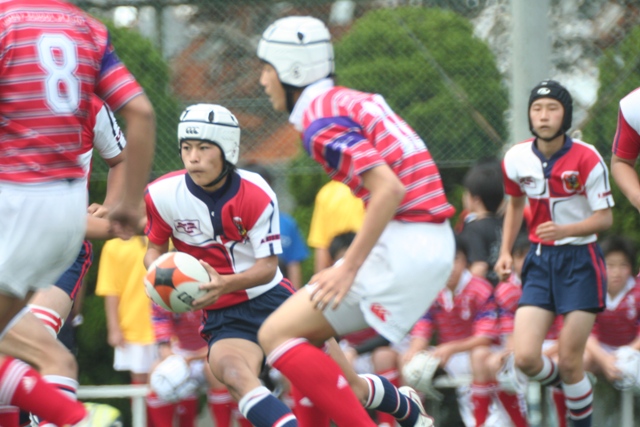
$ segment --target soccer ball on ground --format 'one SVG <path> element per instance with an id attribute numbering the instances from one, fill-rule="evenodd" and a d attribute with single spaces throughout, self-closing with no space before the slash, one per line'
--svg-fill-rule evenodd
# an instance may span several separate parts
<path id="1" fill-rule="evenodd" d="M 198 288 L 203 283 L 207 283 L 210 279 L 206 270 L 194 256 L 181 252 L 169 252 L 162 255 L 150 265 L 144 279 L 146 291 L 151 299 L 166 310 L 178 313 L 190 311 L 194 300 L 204 295 L 206 291 Z"/>

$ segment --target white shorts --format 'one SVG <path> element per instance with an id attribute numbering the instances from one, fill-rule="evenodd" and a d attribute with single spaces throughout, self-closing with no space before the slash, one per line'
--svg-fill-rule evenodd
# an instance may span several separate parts
<path id="1" fill-rule="evenodd" d="M 55 282 L 77 257 L 86 230 L 87 200 L 86 179 L 70 181 L 65 180 L 38 184 L 20 184 L 0 182 L 0 292 L 20 298 L 24 298 L 27 292 L 49 286 Z"/>
<path id="2" fill-rule="evenodd" d="M 334 311 L 330 306 L 322 312 L 339 336 L 371 326 L 380 334 L 392 342 L 400 342 L 410 330 L 419 317 L 424 314 L 446 284 L 452 269 L 455 250 L 455 245 L 453 232 L 448 222 L 440 224 L 426 223 L 403 223 L 392 220 L 388 225 L 358 272 L 353 285 L 338 308 Z M 313 285 L 309 285 L 307 290 L 312 291 Z"/>
<path id="3" fill-rule="evenodd" d="M 157 347 L 155 343 L 146 345 L 127 343 L 124 346 L 115 348 L 113 369 L 117 371 L 129 371 L 135 374 L 146 374 L 150 373 L 153 362 L 157 359 Z"/>

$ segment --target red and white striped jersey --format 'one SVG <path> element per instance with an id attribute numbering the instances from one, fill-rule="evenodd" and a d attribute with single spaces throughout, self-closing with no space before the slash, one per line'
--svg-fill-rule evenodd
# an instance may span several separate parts
<path id="1" fill-rule="evenodd" d="M 95 148 L 103 159 L 112 159 L 121 153 L 126 145 L 126 140 L 112 112 L 105 102 L 93 95 L 88 117 L 83 129 L 82 140 L 82 148 L 79 156 L 79 160 L 88 178 L 90 173 L 93 150 Z"/>
<path id="2" fill-rule="evenodd" d="M 635 161 L 640 153 L 640 89 L 636 89 L 627 95 L 620 101 L 619 106 L 617 128 L 612 147 L 612 152 L 619 157 Z"/>
<path id="3" fill-rule="evenodd" d="M 552 221 L 558 225 L 577 223 L 591 216 L 595 211 L 613 207 L 614 203 L 611 193 L 608 170 L 601 156 L 592 145 L 566 137 L 563 147 L 549 159 L 545 158 L 532 139 L 516 144 L 506 152 L 503 162 L 505 192 L 509 195 L 517 197 L 527 195 L 532 214 L 529 238 L 532 243 L 540 243 L 545 245 L 586 244 L 597 240 L 596 235 L 569 237 L 556 241 L 541 241 L 535 231 L 541 223 Z"/>
<path id="4" fill-rule="evenodd" d="M 369 194 L 362 184 L 361 173 L 386 162 L 406 187 L 406 194 L 393 219 L 410 222 L 442 222 L 453 215 L 455 209 L 447 202 L 438 169 L 424 142 L 405 121 L 395 114 L 380 95 L 360 92 L 342 87 L 329 87 L 312 100 L 304 110 L 302 121 L 304 147 L 313 159 L 320 163 L 332 178 L 348 185 L 353 193 L 367 202 Z M 327 79 L 314 84 L 326 85 Z M 315 91 L 311 84 L 305 91 Z M 307 98 L 303 92 L 298 102 Z"/>
<path id="5" fill-rule="evenodd" d="M 175 342 L 180 349 L 190 352 L 195 352 L 203 349 L 207 344 L 200 335 L 202 316 L 202 310 L 180 313 L 174 313 L 166 310 L 154 303 L 152 306 L 152 323 L 156 340 L 157 343 L 168 342 Z"/>
<path id="6" fill-rule="evenodd" d="M 211 195 L 195 184 L 186 171 L 182 170 L 165 175 L 149 185 L 145 195 L 145 199 L 148 223 L 145 231 L 150 241 L 160 246 L 171 240 L 178 251 L 187 253 L 210 264 L 219 274 L 225 275 L 243 272 L 255 264 L 256 259 L 282 253 L 279 224 L 279 212 L 276 196 L 263 178 L 258 174 L 242 170 L 229 174 L 225 186 Z M 223 308 L 243 302 L 258 296 L 279 284 L 283 277 L 279 269 L 269 283 L 223 295 L 212 305 L 205 308 L 207 310 Z"/>
<path id="7" fill-rule="evenodd" d="M 606 307 L 604 311 L 597 314 L 592 333 L 601 343 L 615 347 L 626 345 L 630 343 L 640 335 L 640 279 L 636 278 L 630 277 L 624 289 L 614 298 L 608 297 Z"/>
<path id="8" fill-rule="evenodd" d="M 56 0 L 0 0 L 0 180 L 17 182 L 32 183 L 63 179 L 81 178 L 85 173 L 78 159 L 82 145 L 83 126 L 88 118 L 92 96 L 95 92 L 115 110 L 143 91 L 114 53 L 106 27 L 101 23 L 67 2 Z"/>
<path id="9" fill-rule="evenodd" d="M 438 333 L 437 336 L 438 344 L 464 339 L 474 336 L 485 336 L 497 340 L 498 336 L 498 322 L 496 306 L 493 296 L 493 289 L 490 283 L 482 278 L 473 276 L 469 271 L 465 269 L 454 292 L 447 288 L 443 289 L 425 315 L 418 320 L 411 332 L 411 336 L 423 338 L 430 341 L 435 329 Z"/>
<path id="10" fill-rule="evenodd" d="M 509 335 L 513 333 L 515 315 L 522 292 L 521 281 L 517 275 L 512 274 L 508 281 L 501 282 L 496 287 L 494 291 L 494 296 L 498 314 L 499 330 L 501 335 Z M 548 332 L 545 338 L 548 340 L 554 340 L 558 338 L 563 324 L 563 320 L 562 316 L 556 316 L 555 320 Z"/>

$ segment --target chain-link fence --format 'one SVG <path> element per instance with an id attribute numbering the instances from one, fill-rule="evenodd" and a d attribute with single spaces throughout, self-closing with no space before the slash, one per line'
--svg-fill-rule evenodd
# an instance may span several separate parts
<path id="1" fill-rule="evenodd" d="M 118 53 L 144 85 L 158 112 L 158 148 L 154 169 L 156 175 L 180 167 L 176 146 L 175 129 L 180 111 L 187 105 L 198 102 L 212 102 L 224 105 L 236 114 L 242 126 L 241 160 L 265 163 L 281 175 L 300 150 L 299 137 L 287 124 L 287 115 L 273 112 L 259 84 L 260 61 L 256 58 L 255 51 L 260 35 L 270 22 L 284 15 L 307 14 L 319 17 L 328 23 L 334 38 L 338 83 L 359 89 L 383 94 L 391 106 L 413 126 L 424 139 L 441 167 L 466 166 L 481 158 L 498 155 L 508 141 L 511 9 L 509 0 L 342 0 L 334 1 L 300 0 L 285 2 L 259 1 L 194 1 L 181 4 L 171 1 L 146 2 L 141 0 L 94 1 L 78 0 L 78 4 L 95 15 L 116 21 L 114 25 L 130 29 L 114 29 L 114 41 Z M 605 124 L 596 113 L 605 108 L 610 116 L 623 92 L 639 85 L 636 70 L 637 55 L 627 58 L 640 41 L 631 31 L 639 19 L 639 8 L 635 1 L 584 0 L 577 2 L 555 0 L 551 2 L 552 76 L 571 88 L 576 100 L 576 127 L 592 132 L 603 152 L 613 135 L 611 127 L 615 127 L 615 111 Z M 622 73 L 601 73 L 602 63 L 608 60 L 614 67 L 625 68 Z M 94 178 L 102 179 L 105 171 L 98 166 Z M 604 97 L 597 96 L 600 87 Z"/>

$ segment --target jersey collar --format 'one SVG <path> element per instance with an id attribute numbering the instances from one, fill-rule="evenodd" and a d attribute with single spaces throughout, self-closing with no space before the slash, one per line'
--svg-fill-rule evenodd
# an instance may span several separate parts
<path id="1" fill-rule="evenodd" d="M 555 153 L 548 159 L 541 153 L 537 146 L 537 138 L 533 140 L 531 145 L 533 153 L 540 159 L 544 171 L 545 177 L 549 177 L 554 164 L 557 161 L 571 149 L 573 142 L 571 138 L 567 135 L 565 135 L 565 140 L 563 146 Z"/>
<path id="2" fill-rule="evenodd" d="M 324 78 L 306 87 L 302 92 L 297 100 L 289 118 L 289 122 L 292 123 L 297 131 L 302 133 L 304 130 L 302 126 L 304 113 L 313 100 L 325 92 L 334 87 L 334 81 L 330 78 Z"/>

